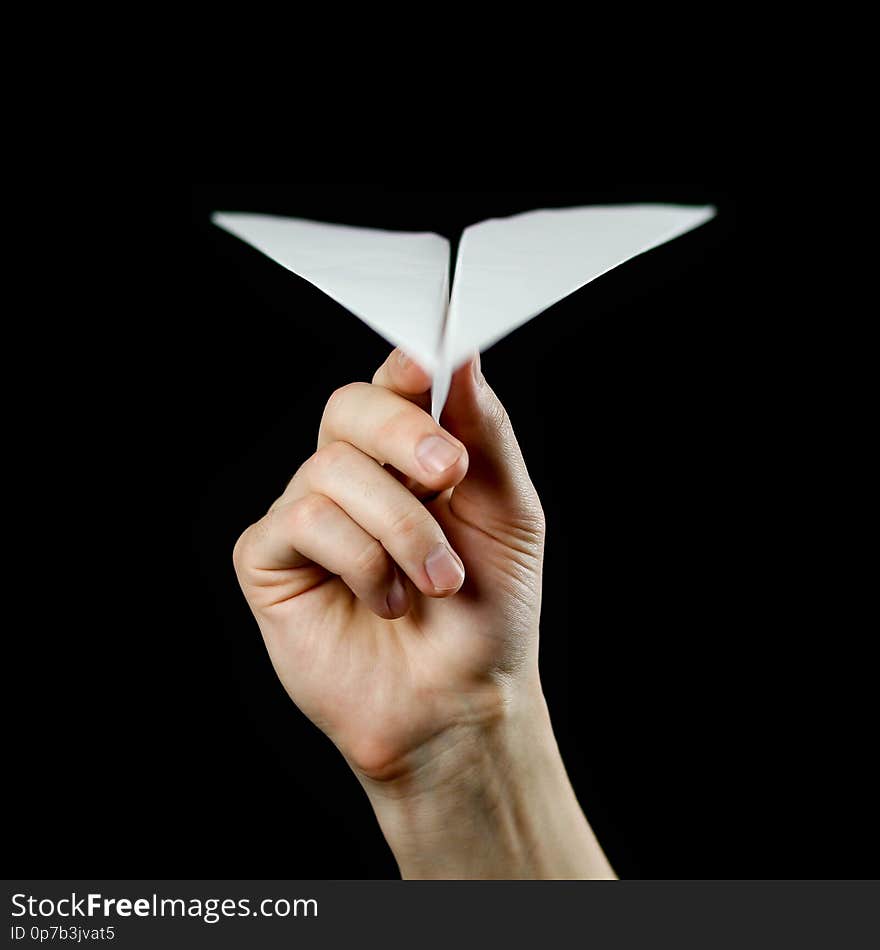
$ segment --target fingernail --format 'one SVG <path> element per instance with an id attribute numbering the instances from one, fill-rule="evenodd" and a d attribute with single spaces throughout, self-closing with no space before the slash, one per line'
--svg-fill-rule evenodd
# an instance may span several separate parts
<path id="1" fill-rule="evenodd" d="M 409 365 L 411 361 L 407 354 L 402 350 L 398 350 L 397 360 L 400 368 L 405 368 Z"/>
<path id="2" fill-rule="evenodd" d="M 386 603 L 390 612 L 396 616 L 403 615 L 408 610 L 409 604 L 408 596 L 399 574 L 396 574 L 386 598 Z"/>
<path id="3" fill-rule="evenodd" d="M 447 591 L 457 589 L 464 580 L 464 571 L 459 561 L 455 558 L 447 545 L 440 543 L 425 557 L 425 569 L 436 591 Z"/>
<path id="4" fill-rule="evenodd" d="M 473 361 L 473 371 L 475 383 L 479 386 L 483 386 L 484 378 L 481 369 L 481 363 L 480 354 L 477 353 Z"/>
<path id="5" fill-rule="evenodd" d="M 456 463 L 461 456 L 461 449 L 444 438 L 432 435 L 421 440 L 416 447 L 415 454 L 418 460 L 427 471 L 434 473 L 441 473 Z"/>

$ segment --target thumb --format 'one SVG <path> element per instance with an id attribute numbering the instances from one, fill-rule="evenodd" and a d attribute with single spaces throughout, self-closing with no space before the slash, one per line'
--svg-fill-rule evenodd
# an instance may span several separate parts
<path id="1" fill-rule="evenodd" d="M 441 424 L 467 447 L 469 459 L 467 475 L 453 492 L 451 504 L 454 511 L 493 534 L 495 527 L 506 533 L 511 529 L 543 533 L 543 514 L 538 496 L 530 478 L 507 412 L 494 392 L 484 380 L 478 355 L 454 374 L 448 398 L 442 415 Z"/>

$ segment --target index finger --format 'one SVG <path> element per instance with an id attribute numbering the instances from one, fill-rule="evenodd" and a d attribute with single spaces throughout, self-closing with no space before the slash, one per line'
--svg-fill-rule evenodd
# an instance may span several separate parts
<path id="1" fill-rule="evenodd" d="M 431 376 L 418 364 L 401 349 L 395 348 L 374 375 L 372 382 L 396 393 L 415 403 L 424 409 L 428 408 L 430 401 Z"/>

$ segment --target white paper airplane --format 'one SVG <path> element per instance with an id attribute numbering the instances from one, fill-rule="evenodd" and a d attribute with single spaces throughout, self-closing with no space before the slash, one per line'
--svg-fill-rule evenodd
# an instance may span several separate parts
<path id="1" fill-rule="evenodd" d="M 528 320 L 609 270 L 712 219 L 715 208 L 660 204 L 639 204 L 540 210 L 480 222 L 465 229 L 460 241 L 451 296 L 449 291 L 450 247 L 448 239 L 433 233 L 399 232 L 339 225 L 271 215 L 230 212 L 214 213 L 212 221 L 324 291 L 389 341 L 409 354 L 432 375 L 432 414 L 439 421 L 454 370 Z"/>

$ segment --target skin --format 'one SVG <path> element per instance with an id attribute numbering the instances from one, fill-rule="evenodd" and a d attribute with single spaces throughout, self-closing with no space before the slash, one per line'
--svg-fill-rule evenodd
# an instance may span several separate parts
<path id="1" fill-rule="evenodd" d="M 316 453 L 303 464 L 265 516 L 241 534 L 233 558 L 239 582 L 258 623 L 277 674 L 295 704 L 333 740 L 365 788 L 404 877 L 477 878 L 608 878 L 614 876 L 575 798 L 554 740 L 538 672 L 538 640 L 545 517 L 506 413 L 481 373 L 479 357 L 456 373 L 440 427 L 428 414 L 430 376 L 395 350 L 368 383 L 355 383 L 333 392 L 323 413 Z"/>

